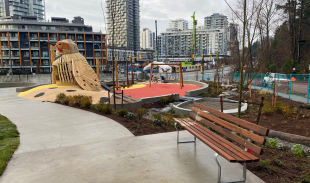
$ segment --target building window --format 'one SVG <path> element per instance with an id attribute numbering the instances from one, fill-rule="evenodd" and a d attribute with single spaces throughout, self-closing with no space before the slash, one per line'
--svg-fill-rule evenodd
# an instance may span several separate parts
<path id="1" fill-rule="evenodd" d="M 42 54 L 43 57 L 50 57 L 48 55 L 48 51 L 43 51 Z"/>

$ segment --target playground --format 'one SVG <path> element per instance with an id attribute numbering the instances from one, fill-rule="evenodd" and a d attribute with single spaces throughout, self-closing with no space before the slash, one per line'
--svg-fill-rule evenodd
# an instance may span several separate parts
<path id="1" fill-rule="evenodd" d="M 135 88 L 135 85 L 133 85 L 133 88 L 125 88 L 124 90 L 124 94 L 127 96 L 129 96 L 136 99 L 139 98 L 143 98 L 159 96 L 173 94 L 177 93 L 178 95 L 179 93 L 179 97 L 184 97 L 186 91 L 189 91 L 201 88 L 200 86 L 185 84 L 183 88 L 181 90 L 179 84 L 169 83 L 153 83 L 151 87 L 147 86 L 149 85 L 142 84 L 138 85 L 140 86 L 139 88 Z M 116 92 L 121 92 L 120 90 Z"/>

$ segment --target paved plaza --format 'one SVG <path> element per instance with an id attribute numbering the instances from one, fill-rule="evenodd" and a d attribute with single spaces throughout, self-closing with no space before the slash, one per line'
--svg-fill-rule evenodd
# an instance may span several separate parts
<path id="1" fill-rule="evenodd" d="M 0 90 L 0 113 L 16 124 L 20 133 L 20 145 L 13 156 L 0 180 L 1 183 L 71 183 L 124 182 L 182 182 L 186 183 L 193 182 L 202 182 L 215 183 L 217 176 L 217 165 L 213 156 L 215 152 L 198 140 L 197 143 L 176 144 L 176 132 L 166 133 L 136 137 L 120 124 L 108 118 L 82 110 L 47 102 L 26 99 L 18 97 L 14 87 Z M 229 179 L 242 178 L 242 165 L 234 163 L 229 163 L 220 156 L 219 160 L 222 166 L 222 176 L 224 180 Z M 247 183 L 259 183 L 263 181 L 247 170 Z M 181 140 L 190 140 L 194 137 L 183 130 L 180 134 Z"/>

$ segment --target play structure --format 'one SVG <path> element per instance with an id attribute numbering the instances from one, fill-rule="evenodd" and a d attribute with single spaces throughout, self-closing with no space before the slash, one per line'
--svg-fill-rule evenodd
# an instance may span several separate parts
<path id="1" fill-rule="evenodd" d="M 172 63 L 168 64 L 161 62 L 153 62 L 151 63 L 144 68 L 144 70 L 151 68 L 150 69 L 150 74 L 149 87 L 151 87 L 152 80 L 153 74 L 153 70 L 154 66 L 159 66 L 161 70 L 162 68 L 163 70 L 167 69 L 166 70 L 170 68 L 170 69 L 172 68 L 167 65 L 178 66 L 179 68 L 179 72 L 180 84 L 180 88 L 184 87 L 183 78 L 182 68 L 182 64 L 181 62 L 179 63 Z"/>
<path id="2" fill-rule="evenodd" d="M 69 39 L 65 39 L 67 40 L 58 41 L 55 46 L 56 50 L 56 57 L 52 64 L 53 73 L 53 83 L 59 86 L 66 86 L 79 85 L 82 89 L 90 91 L 101 91 L 102 89 L 100 82 L 98 77 L 94 71 L 90 66 L 84 57 L 79 53 L 78 48 L 74 42 Z"/>

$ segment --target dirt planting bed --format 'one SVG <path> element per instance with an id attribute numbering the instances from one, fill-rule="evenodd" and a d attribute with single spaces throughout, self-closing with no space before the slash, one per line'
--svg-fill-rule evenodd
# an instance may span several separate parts
<path id="1" fill-rule="evenodd" d="M 310 137 L 310 109 L 300 108 L 303 103 L 294 101 L 284 98 L 277 96 L 277 106 L 273 107 L 271 105 L 272 97 L 271 93 L 261 92 L 257 90 L 252 90 L 252 98 L 248 95 L 244 95 L 242 99 L 251 102 L 259 104 L 261 103 L 261 97 L 265 96 L 264 107 L 258 124 L 272 130 L 280 131 L 293 134 Z M 241 118 L 251 122 L 256 123 L 259 106 L 249 104 L 246 112 L 241 115 Z M 238 95 L 230 99 L 238 100 Z"/>

